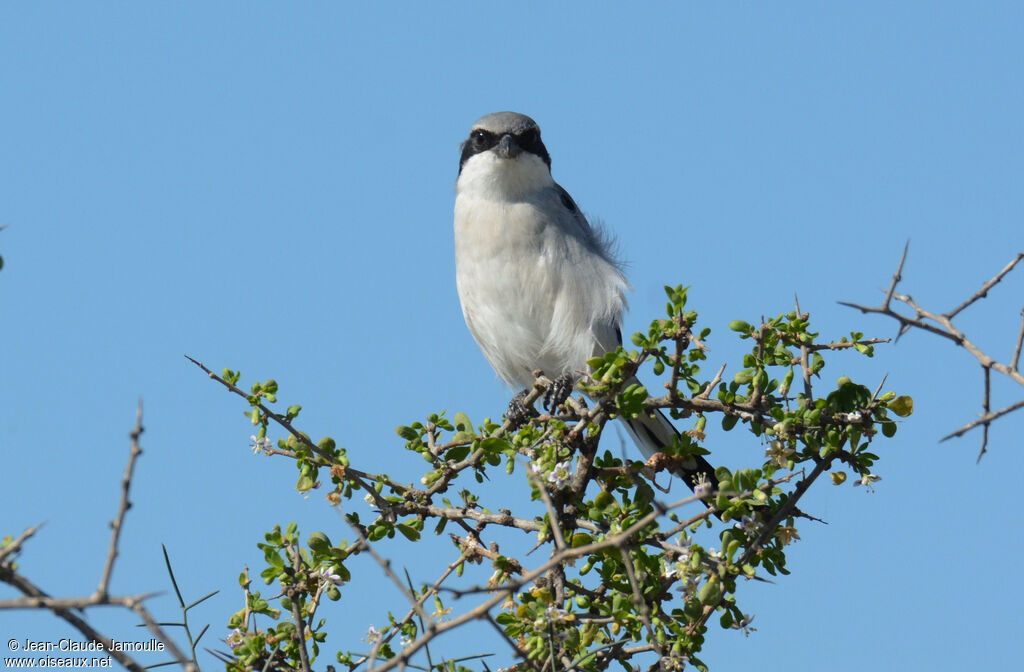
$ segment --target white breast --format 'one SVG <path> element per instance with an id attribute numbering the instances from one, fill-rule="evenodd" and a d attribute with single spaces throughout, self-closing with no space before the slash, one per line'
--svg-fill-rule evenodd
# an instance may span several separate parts
<path id="1" fill-rule="evenodd" d="M 513 191 L 491 163 L 472 166 L 475 156 L 465 166 L 458 182 L 455 209 L 455 239 L 458 290 L 467 326 L 498 375 L 512 386 L 527 387 L 533 382 L 532 370 L 541 369 L 550 376 L 585 369 L 586 359 L 617 346 L 617 330 L 625 303 L 623 292 L 627 282 L 615 266 L 587 246 L 588 242 L 578 234 L 579 226 L 560 199 L 544 163 L 545 180 L 538 179 L 536 170 L 518 171 Z"/>

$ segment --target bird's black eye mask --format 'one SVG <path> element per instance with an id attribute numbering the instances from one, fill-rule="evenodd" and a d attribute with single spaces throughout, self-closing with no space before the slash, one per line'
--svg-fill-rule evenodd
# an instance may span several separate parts
<path id="1" fill-rule="evenodd" d="M 479 128 L 471 131 L 469 138 L 462 143 L 459 173 L 470 156 L 490 150 L 500 142 L 501 135 Z M 512 134 L 512 138 L 523 151 L 532 153 L 541 158 L 550 169 L 551 159 L 541 139 L 539 129 L 531 127 L 519 133 Z"/>

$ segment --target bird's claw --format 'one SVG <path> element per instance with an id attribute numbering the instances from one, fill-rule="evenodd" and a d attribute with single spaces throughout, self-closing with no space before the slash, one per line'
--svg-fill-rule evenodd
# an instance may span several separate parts
<path id="1" fill-rule="evenodd" d="M 544 408 L 553 414 L 555 410 L 567 400 L 573 391 L 575 383 L 575 377 L 570 373 L 564 373 L 553 381 L 545 393 L 543 403 Z"/>
<path id="2" fill-rule="evenodd" d="M 509 403 L 506 416 L 513 429 L 517 429 L 528 422 L 532 418 L 537 417 L 539 414 L 537 410 L 530 405 L 525 404 L 525 400 L 528 395 L 528 390 L 523 390 L 514 396 Z"/>

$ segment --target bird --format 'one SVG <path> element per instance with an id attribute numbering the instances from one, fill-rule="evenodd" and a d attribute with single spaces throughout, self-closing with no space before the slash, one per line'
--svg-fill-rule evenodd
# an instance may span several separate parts
<path id="1" fill-rule="evenodd" d="M 567 397 L 589 360 L 616 349 L 622 343 L 621 330 L 629 285 L 621 262 L 616 258 L 611 237 L 601 228 L 591 225 L 569 193 L 552 178 L 550 156 L 535 120 L 523 114 L 506 111 L 487 114 L 476 121 L 461 146 L 454 210 L 454 234 L 457 289 L 466 325 L 496 374 L 513 388 L 532 388 L 538 368 L 555 380 L 555 387 Z M 664 414 L 655 409 L 650 413 L 622 419 L 629 434 L 646 459 L 664 450 L 679 433 Z M 692 490 L 702 485 L 708 493 L 718 490 L 713 467 L 699 454 L 685 460 L 676 471 Z M 510 403 L 510 412 L 532 410 L 516 406 L 526 397 L 525 389 Z"/>

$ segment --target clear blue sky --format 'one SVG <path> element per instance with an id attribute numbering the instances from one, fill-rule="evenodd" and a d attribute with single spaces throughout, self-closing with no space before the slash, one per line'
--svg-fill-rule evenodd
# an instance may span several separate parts
<path id="1" fill-rule="evenodd" d="M 850 9 L 816 3 L 638 6 L 509 4 L 23 3 L 0 6 L 0 225 L 0 316 L 1 535 L 48 521 L 21 559 L 25 573 L 55 595 L 89 594 L 101 571 L 137 397 L 144 397 L 147 429 L 113 589 L 121 594 L 169 589 L 158 546 L 165 542 L 188 595 L 224 591 L 192 617 L 212 624 L 207 645 L 226 635 L 226 618 L 242 605 L 235 580 L 244 563 L 258 568 L 263 531 L 291 520 L 344 537 L 343 524 L 315 492 L 306 499 L 294 492 L 290 463 L 251 455 L 243 407 L 185 360 L 183 354 L 280 383 L 283 402 L 304 404 L 301 426 L 312 436 L 333 435 L 359 465 L 410 481 L 424 464 L 404 451 L 392 429 L 442 409 L 463 410 L 476 420 L 499 415 L 511 394 L 498 382 L 463 325 L 454 285 L 451 221 L 459 142 L 480 114 L 512 108 L 540 121 L 556 175 L 585 211 L 615 231 L 634 286 L 626 329 L 637 330 L 663 309 L 662 284 L 690 284 L 692 305 L 712 329 L 713 363 L 738 353 L 725 325 L 789 309 L 795 292 L 824 334 L 894 335 L 893 324 L 836 306 L 838 300 L 878 301 L 907 238 L 912 241 L 904 288 L 927 306 L 949 309 L 1024 248 L 1024 11 L 1019 3 L 858 3 Z M 842 357 L 824 371 L 829 381 L 846 373 L 915 396 L 917 412 L 883 451 L 877 490 L 824 487 L 800 506 L 831 523 L 804 526 L 789 559 L 793 575 L 739 594 L 758 632 L 712 632 L 703 658 L 716 670 L 785 666 L 789 670 L 1004 669 L 1019 657 L 1022 537 L 1018 488 L 1024 415 L 995 426 L 988 457 L 975 466 L 979 435 L 940 445 L 938 439 L 980 411 L 981 370 L 966 354 L 934 338 L 912 333 L 868 363 Z M 964 330 L 995 357 L 1009 357 L 1024 303 L 1024 273 L 1018 273 L 963 317 Z M 401 600 L 387 584 L 366 582 L 342 590 L 355 605 L 329 612 L 334 649 L 351 646 Z M 69 631 L 46 614 L 0 613 L 0 634 L 49 640 Z M 751 462 L 762 450 L 735 434 L 709 438 L 715 461 L 734 466 Z M 431 580 L 451 557 L 440 544 L 403 561 L 418 581 Z M 105 611 L 89 615 L 118 639 L 144 639 L 128 619 Z M 507 505 L 523 486 L 495 482 L 492 507 Z M 152 603 L 161 618 L 175 619 L 174 601 L 167 595 Z M 507 663 L 504 644 L 481 643 Z M 1001 384 L 997 404 L 1013 401 Z"/>

